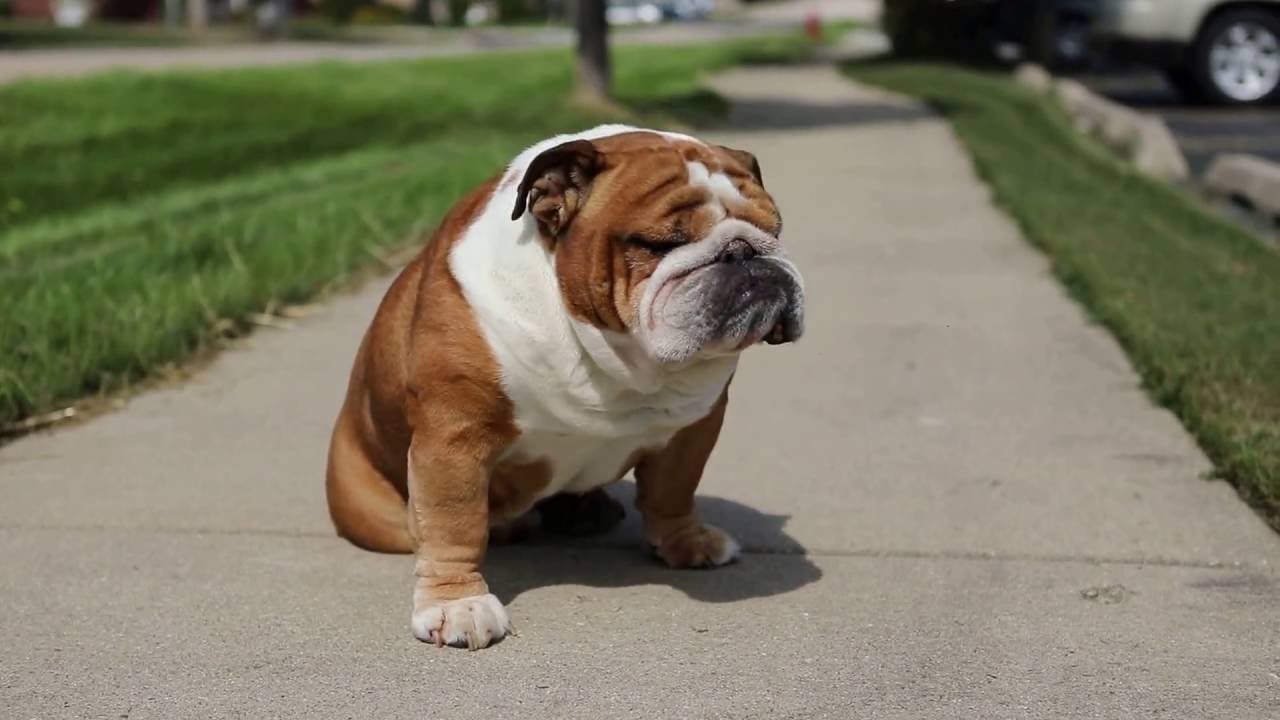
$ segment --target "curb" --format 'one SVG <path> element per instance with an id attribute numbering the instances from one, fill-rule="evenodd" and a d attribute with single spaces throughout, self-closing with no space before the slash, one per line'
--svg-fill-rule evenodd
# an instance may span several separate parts
<path id="1" fill-rule="evenodd" d="M 1267 217 L 1274 223 L 1280 223 L 1280 165 L 1256 156 L 1237 154 L 1223 154 L 1216 157 L 1203 177 L 1203 184 L 1209 193 L 1220 198 L 1244 200 L 1255 212 Z"/>
<path id="2" fill-rule="evenodd" d="M 1014 71 L 1017 82 L 1037 93 L 1054 97 L 1068 115 L 1078 130 L 1096 137 L 1112 150 L 1129 160 L 1139 172 L 1164 182 L 1183 183 L 1190 179 L 1189 167 L 1172 134 L 1161 118 L 1136 111 L 1097 95 L 1076 80 L 1055 79 L 1043 68 L 1033 64 L 1022 64 Z"/>

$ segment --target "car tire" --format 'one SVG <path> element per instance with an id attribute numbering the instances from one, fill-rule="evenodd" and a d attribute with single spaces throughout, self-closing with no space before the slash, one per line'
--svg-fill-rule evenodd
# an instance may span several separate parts
<path id="1" fill-rule="evenodd" d="M 1247 8 L 1226 10 L 1212 19 L 1200 32 L 1192 49 L 1189 70 L 1203 97 L 1218 104 L 1248 106 L 1272 102 L 1280 98 L 1280 14 Z"/>
<path id="2" fill-rule="evenodd" d="M 1091 33 L 1091 25 L 1088 18 L 1075 15 L 1066 15 L 1056 19 L 1053 29 L 1051 58 L 1053 66 L 1065 69 L 1084 68 L 1090 60 Z"/>

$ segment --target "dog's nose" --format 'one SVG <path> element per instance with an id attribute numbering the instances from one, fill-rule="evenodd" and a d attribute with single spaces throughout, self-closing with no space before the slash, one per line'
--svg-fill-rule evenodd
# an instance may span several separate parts
<path id="1" fill-rule="evenodd" d="M 742 239 L 734 239 L 725 246 L 719 258 L 720 262 L 729 263 L 740 263 L 755 257 L 758 254 L 755 248 L 748 242 Z"/>

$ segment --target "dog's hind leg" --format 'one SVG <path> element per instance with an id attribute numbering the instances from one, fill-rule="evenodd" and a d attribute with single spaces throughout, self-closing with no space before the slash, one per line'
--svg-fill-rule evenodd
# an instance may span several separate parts
<path id="1" fill-rule="evenodd" d="M 349 407 L 343 407 L 331 440 L 326 481 L 326 490 L 330 515 L 338 534 L 360 547 L 377 552 L 410 553 L 414 551 L 414 545 L 409 533 L 406 501 L 393 483 L 374 464 L 362 444 Z"/>

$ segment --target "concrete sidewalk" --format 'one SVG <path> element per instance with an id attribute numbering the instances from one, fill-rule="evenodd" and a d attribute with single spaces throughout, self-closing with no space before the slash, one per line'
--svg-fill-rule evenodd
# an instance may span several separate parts
<path id="1" fill-rule="evenodd" d="M 712 139 L 755 151 L 787 221 L 787 238 L 808 282 L 809 330 L 802 344 L 749 352 L 734 387 L 727 425 L 701 494 L 705 516 L 743 539 L 748 552 L 738 565 L 709 572 L 668 571 L 642 555 L 633 513 L 621 530 L 599 541 L 495 549 L 487 573 L 521 633 L 482 653 L 440 650 L 415 642 L 408 629 L 411 561 L 360 552 L 331 535 L 321 492 L 325 447 L 351 357 L 386 282 L 332 303 L 292 330 L 260 332 L 185 385 L 146 394 L 118 413 L 0 448 L 0 638 L 0 714 L 6 717 L 571 718 L 1277 718 L 1280 701 L 1280 542 L 1225 484 L 1200 479 L 1209 465 L 1173 416 L 1149 403 L 1115 341 L 1088 322 L 989 198 L 946 124 L 917 105 L 854 86 L 823 66 L 739 70 L 717 81 L 736 104 L 733 129 Z"/>

